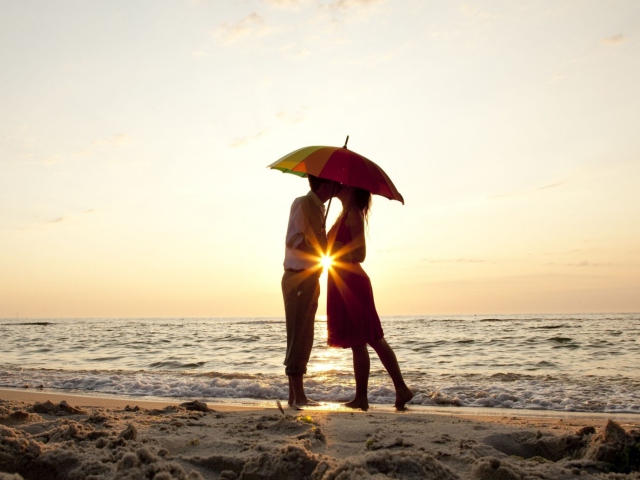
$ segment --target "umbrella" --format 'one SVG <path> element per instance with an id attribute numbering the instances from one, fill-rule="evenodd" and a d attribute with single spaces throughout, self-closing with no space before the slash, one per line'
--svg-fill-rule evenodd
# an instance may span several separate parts
<path id="1" fill-rule="evenodd" d="M 385 172 L 375 163 L 361 155 L 347 149 L 348 135 L 344 147 L 314 146 L 304 147 L 288 154 L 267 167 L 303 177 L 309 174 L 317 177 L 336 181 L 342 184 L 367 190 L 373 194 L 380 195 L 390 199 L 399 201 L 404 205 L 404 199 Z"/>

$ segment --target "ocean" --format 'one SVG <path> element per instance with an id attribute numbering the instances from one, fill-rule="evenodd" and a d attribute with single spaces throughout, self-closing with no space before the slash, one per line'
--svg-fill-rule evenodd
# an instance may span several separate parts
<path id="1" fill-rule="evenodd" d="M 393 316 L 381 317 L 386 339 L 395 351 L 407 383 L 417 393 L 411 404 L 459 407 L 493 407 L 532 410 L 620 413 L 640 413 L 640 314 L 614 314 L 454 316 Z M 69 319 L 0 319 L 0 387 L 40 389 L 53 392 L 152 399 L 197 399 L 209 402 L 260 405 L 287 398 L 288 387 L 282 363 L 285 349 L 285 326 L 283 317 L 255 318 L 115 318 Z M 320 317 L 316 320 L 315 343 L 305 381 L 307 396 L 322 402 L 343 402 L 351 399 L 355 390 L 350 351 L 326 346 L 326 321 Z M 372 404 L 394 404 L 394 387 L 372 349 L 369 400 Z"/>

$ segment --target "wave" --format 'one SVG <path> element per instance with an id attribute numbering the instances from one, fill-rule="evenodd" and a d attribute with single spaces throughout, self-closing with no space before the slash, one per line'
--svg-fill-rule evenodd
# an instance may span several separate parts
<path id="1" fill-rule="evenodd" d="M 40 326 L 47 326 L 56 324 L 53 322 L 48 322 L 45 321 L 41 322 L 24 322 L 16 323 L 12 322 L 8 323 L 4 323 L 1 325 L 10 326 L 29 326 L 33 325 Z"/>
<path id="2" fill-rule="evenodd" d="M 567 411 L 640 413 L 640 399 L 632 393 L 638 390 L 640 382 L 620 377 L 586 377 L 578 378 L 501 372 L 491 375 L 448 375 L 438 381 L 420 374 L 410 375 L 409 385 L 416 393 L 413 404 L 429 406 L 487 407 Z M 288 398 L 288 381 L 286 375 L 252 374 L 231 374 L 214 372 L 196 373 L 165 371 L 78 371 L 6 368 L 0 371 L 0 387 L 45 389 L 49 391 L 126 396 L 142 396 L 154 398 L 201 399 L 208 402 L 251 399 L 258 401 Z M 308 395 L 320 401 L 331 402 L 349 401 L 355 393 L 351 372 L 331 371 L 308 375 L 305 379 L 305 387 Z M 371 378 L 368 401 L 373 404 L 393 404 L 396 392 L 387 376 Z"/>

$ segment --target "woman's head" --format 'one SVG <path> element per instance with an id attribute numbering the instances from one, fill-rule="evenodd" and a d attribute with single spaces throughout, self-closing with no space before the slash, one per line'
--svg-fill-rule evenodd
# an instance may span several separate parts
<path id="1" fill-rule="evenodd" d="M 358 208 L 362 213 L 366 220 L 371 207 L 372 200 L 372 196 L 370 192 L 364 189 L 342 185 L 340 191 L 338 192 L 338 196 L 343 203 L 344 208 L 346 209 L 354 207 Z"/>

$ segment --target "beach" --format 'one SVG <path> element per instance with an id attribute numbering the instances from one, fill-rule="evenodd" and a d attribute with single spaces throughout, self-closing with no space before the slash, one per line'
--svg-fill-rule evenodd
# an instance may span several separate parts
<path id="1" fill-rule="evenodd" d="M 83 396 L 30 390 L 1 389 L 0 394 L 0 473 L 0 479 L 246 479 L 343 479 L 360 478 L 445 479 L 487 479 L 640 478 L 640 419 L 636 415 L 458 408 L 410 408 L 405 413 L 375 406 L 367 412 L 346 410 L 334 404 L 300 410 L 286 407 L 247 407 L 190 401 L 184 403 L 98 396 Z"/>

